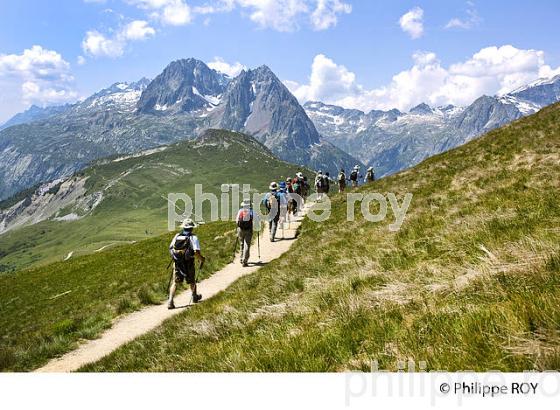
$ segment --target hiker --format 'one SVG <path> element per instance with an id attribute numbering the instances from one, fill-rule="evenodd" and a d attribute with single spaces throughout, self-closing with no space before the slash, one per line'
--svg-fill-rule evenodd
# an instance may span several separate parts
<path id="1" fill-rule="evenodd" d="M 278 184 L 272 181 L 269 187 L 270 191 L 265 196 L 262 202 L 268 212 L 269 227 L 270 241 L 274 243 L 280 215 L 280 198 L 278 192 Z"/>
<path id="2" fill-rule="evenodd" d="M 238 212 L 236 220 L 237 224 L 237 234 L 240 244 L 240 262 L 243 267 L 247 267 L 250 254 L 250 250 L 253 232 L 254 213 L 251 204 L 250 200 L 246 199 L 241 203 L 241 208 Z"/>
<path id="3" fill-rule="evenodd" d="M 195 264 L 195 258 L 199 260 L 201 269 L 206 258 L 201 254 L 199 239 L 193 234 L 193 230 L 196 226 L 192 219 L 185 219 L 181 226 L 181 232 L 174 236 L 169 247 L 170 254 L 173 260 L 173 279 L 169 291 L 168 309 L 174 309 L 175 307 L 173 299 L 176 291 L 177 285 L 185 281 L 189 284 L 191 289 L 193 302 L 197 303 L 202 299 L 202 295 L 197 292 Z"/>
<path id="4" fill-rule="evenodd" d="M 327 171 L 323 177 L 323 187 L 324 193 L 328 195 L 328 194 L 330 190 L 330 175 Z"/>
<path id="5" fill-rule="evenodd" d="M 304 203 L 309 195 L 310 187 L 308 181 L 307 176 L 303 176 L 302 193 Z"/>
<path id="6" fill-rule="evenodd" d="M 373 167 L 369 167 L 367 170 L 366 175 L 364 179 L 364 182 L 367 183 L 375 181 L 375 176 L 374 172 Z"/>
<path id="7" fill-rule="evenodd" d="M 324 190 L 324 179 L 322 171 L 318 171 L 318 172 L 315 178 L 315 182 L 314 183 L 317 195 L 317 202 L 321 201 L 322 199 L 323 194 Z"/>
<path id="8" fill-rule="evenodd" d="M 303 184 L 303 175 L 301 172 L 297 172 L 296 176 L 292 181 L 292 187 L 293 193 L 298 195 L 302 198 Z M 296 200 L 294 204 L 292 202 L 294 215 L 296 215 L 298 211 L 298 203 Z"/>
<path id="9" fill-rule="evenodd" d="M 279 188 L 278 193 L 280 217 L 279 219 L 282 229 L 282 234 L 284 229 L 284 224 L 286 221 L 288 206 L 288 198 L 286 190 L 287 188 L 286 183 L 282 180 L 279 184 Z"/>
<path id="10" fill-rule="evenodd" d="M 339 192 L 343 192 L 345 190 L 346 186 L 346 177 L 344 169 L 341 169 L 338 175 L 338 182 Z"/>
<path id="11" fill-rule="evenodd" d="M 359 167 L 357 164 L 353 169 L 350 175 L 350 180 L 353 188 L 354 187 L 358 187 L 359 171 Z"/>
<path id="12" fill-rule="evenodd" d="M 292 178 L 288 177 L 286 179 L 286 192 L 289 193 L 293 193 L 292 182 Z"/>

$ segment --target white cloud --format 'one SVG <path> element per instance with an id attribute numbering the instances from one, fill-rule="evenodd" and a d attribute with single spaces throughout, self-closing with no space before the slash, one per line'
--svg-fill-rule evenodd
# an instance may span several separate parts
<path id="1" fill-rule="evenodd" d="M 310 17 L 312 25 L 315 30 L 325 30 L 337 25 L 338 19 L 338 14 L 349 14 L 352 10 L 352 6 L 339 0 L 318 0 L 317 5 Z"/>
<path id="2" fill-rule="evenodd" d="M 147 22 L 140 20 L 136 20 L 126 25 L 123 31 L 123 35 L 125 39 L 130 40 L 143 40 L 151 36 L 155 35 L 155 29 L 149 26 Z"/>
<path id="3" fill-rule="evenodd" d="M 298 16 L 309 11 L 308 7 L 305 1 L 299 0 L 236 0 L 237 5 L 250 10 L 249 18 L 261 28 L 271 28 L 278 31 L 285 32 L 293 31 L 299 29 L 299 23 Z"/>
<path id="4" fill-rule="evenodd" d="M 424 31 L 423 20 L 423 16 L 424 12 L 422 8 L 418 7 L 415 7 L 400 17 L 399 22 L 400 26 L 402 30 L 410 35 L 412 39 L 416 39 L 422 36 Z"/>
<path id="5" fill-rule="evenodd" d="M 149 26 L 147 22 L 142 20 L 136 20 L 127 24 L 119 30 L 112 36 L 107 36 L 95 30 L 88 31 L 82 42 L 82 50 L 88 55 L 96 57 L 106 57 L 115 58 L 123 55 L 128 42 L 133 41 L 144 40 L 156 34 L 156 30 Z"/>
<path id="6" fill-rule="evenodd" d="M 352 6 L 340 0 L 219 0 L 211 4 L 193 8 L 193 14 L 199 14 L 204 15 L 216 13 L 230 12 L 237 8 L 248 12 L 248 17 L 262 29 L 267 28 L 282 32 L 289 32 L 298 30 L 305 16 L 314 30 L 325 30 L 337 25 L 339 14 L 349 14 L 352 10 Z"/>
<path id="7" fill-rule="evenodd" d="M 150 12 L 150 17 L 151 17 L 159 21 L 163 24 L 177 26 L 189 24 L 192 20 L 191 9 L 189 5 L 183 0 L 126 0 L 127 3 L 133 5 Z"/>
<path id="8" fill-rule="evenodd" d="M 284 82 L 296 97 L 302 102 L 313 100 L 319 100 L 349 108 L 356 108 L 366 111 L 373 109 L 386 109 L 396 108 L 405 111 L 422 102 L 435 106 L 451 104 L 458 105 L 467 105 L 483 94 L 492 95 L 507 93 L 538 78 L 549 77 L 560 73 L 560 66 L 554 69 L 546 64 L 543 51 L 530 49 L 518 49 L 510 45 L 499 47 L 489 47 L 482 49 L 467 60 L 444 67 L 433 52 L 417 52 L 412 56 L 413 66 L 394 75 L 390 83 L 374 89 L 367 89 L 358 83 L 353 72 L 323 55 L 317 55 L 313 61 L 308 85 L 289 81 Z"/>
<path id="9" fill-rule="evenodd" d="M 360 90 L 356 83 L 355 74 L 351 72 L 345 67 L 337 64 L 333 61 L 321 53 L 314 58 L 311 69 L 311 73 L 308 85 L 296 86 L 294 82 L 284 82 L 297 98 L 302 101 L 313 100 L 326 100 L 335 101 L 345 97 L 345 96 L 358 94 Z"/>
<path id="10" fill-rule="evenodd" d="M 232 64 L 227 63 L 220 57 L 214 57 L 214 60 L 206 64 L 211 68 L 225 74 L 231 77 L 237 76 L 242 70 L 246 69 L 246 66 L 245 66 L 239 62 L 236 62 Z"/>
<path id="11" fill-rule="evenodd" d="M 66 102 L 77 98 L 77 94 L 73 88 L 74 79 L 70 71 L 70 64 L 62 58 L 60 54 L 55 51 L 45 49 L 35 44 L 29 49 L 24 50 L 21 54 L 0 55 L 0 78 L 21 82 L 20 95 L 24 104 L 41 104 Z"/>
<path id="12" fill-rule="evenodd" d="M 77 58 L 77 64 L 80 65 L 84 65 L 86 62 L 86 60 L 84 56 L 80 55 Z"/>
<path id="13" fill-rule="evenodd" d="M 474 3 L 469 1 L 467 3 L 468 7 L 466 11 L 466 18 L 461 18 L 455 17 L 449 20 L 445 27 L 447 29 L 453 28 L 457 28 L 467 30 L 479 25 L 482 20 L 479 15 Z"/>

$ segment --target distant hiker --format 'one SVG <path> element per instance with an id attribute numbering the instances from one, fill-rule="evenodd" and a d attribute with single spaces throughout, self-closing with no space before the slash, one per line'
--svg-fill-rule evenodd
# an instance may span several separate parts
<path id="1" fill-rule="evenodd" d="M 308 196 L 309 196 L 310 187 L 308 181 L 307 176 L 303 176 L 302 193 L 303 200 L 304 202 L 306 201 Z"/>
<path id="2" fill-rule="evenodd" d="M 298 195 L 303 198 L 303 193 L 304 177 L 302 173 L 298 172 L 295 177 L 292 181 L 292 187 L 293 193 Z M 297 214 L 298 210 L 298 203 L 296 200 L 295 203 L 292 203 L 294 215 Z"/>
<path id="3" fill-rule="evenodd" d="M 346 186 L 346 177 L 344 169 L 341 169 L 338 175 L 338 182 L 339 192 L 343 192 L 345 190 Z"/>
<path id="4" fill-rule="evenodd" d="M 375 181 L 375 176 L 374 172 L 373 167 L 369 167 L 367 170 L 364 180 L 365 183 L 367 183 Z"/>
<path id="5" fill-rule="evenodd" d="M 317 201 L 321 201 L 322 199 L 325 188 L 324 177 L 322 171 L 318 171 L 318 172 L 315 178 L 314 185 L 316 190 L 317 196 Z"/>
<path id="6" fill-rule="evenodd" d="M 350 175 L 350 180 L 353 188 L 358 186 L 359 172 L 359 167 L 357 164 L 353 169 Z"/>
<path id="7" fill-rule="evenodd" d="M 279 204 L 280 216 L 279 221 L 282 227 L 283 230 L 284 228 L 284 224 L 286 221 L 287 214 L 288 208 L 288 198 L 286 190 L 286 184 L 283 180 L 279 184 L 278 194 Z"/>
<path id="8" fill-rule="evenodd" d="M 323 177 L 324 193 L 328 195 L 328 194 L 330 190 L 330 176 L 329 172 L 326 172 Z"/>
<path id="9" fill-rule="evenodd" d="M 287 177 L 286 182 L 286 192 L 289 193 L 293 193 L 292 183 L 292 179 L 291 177 Z"/>
<path id="10" fill-rule="evenodd" d="M 278 185 L 276 182 L 272 182 L 269 187 L 270 191 L 265 196 L 262 202 L 268 212 L 269 227 L 270 239 L 271 242 L 274 242 L 280 216 L 280 201 L 281 199 L 278 193 Z"/>
<path id="11" fill-rule="evenodd" d="M 237 234 L 240 244 L 240 262 L 244 267 L 248 266 L 248 260 L 250 256 L 250 250 L 253 232 L 254 213 L 251 204 L 250 200 L 246 199 L 241 204 L 241 208 L 238 212 L 236 220 L 237 224 Z"/>
<path id="12" fill-rule="evenodd" d="M 185 219 L 181 226 L 182 230 L 173 239 L 169 247 L 170 254 L 173 260 L 173 280 L 169 290 L 168 309 L 174 309 L 175 307 L 173 299 L 176 291 L 177 285 L 185 281 L 189 284 L 192 292 L 192 298 L 194 303 L 198 303 L 202 299 L 202 295 L 198 294 L 197 291 L 195 265 L 195 257 L 200 261 L 200 269 L 204 265 L 205 258 L 201 253 L 199 239 L 192 233 L 196 225 L 191 219 Z"/>

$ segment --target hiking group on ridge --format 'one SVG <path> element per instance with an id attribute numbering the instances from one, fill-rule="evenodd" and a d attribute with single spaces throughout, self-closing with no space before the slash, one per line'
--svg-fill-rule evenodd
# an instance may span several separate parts
<path id="1" fill-rule="evenodd" d="M 196 225 L 192 219 L 185 219 L 181 226 L 181 231 L 175 235 L 169 247 L 173 268 L 169 286 L 168 309 L 175 309 L 174 298 L 178 284 L 185 282 L 190 285 L 193 303 L 197 303 L 202 299 L 202 295 L 197 292 L 195 259 L 200 260 L 199 270 L 202 269 L 205 259 L 201 252 L 201 247 L 198 237 L 192 232 Z M 302 209 L 310 193 L 310 186 L 307 178 L 302 172 L 298 172 L 294 178 L 287 177 L 285 181 L 278 182 L 274 181 L 269 184 L 269 191 L 264 196 L 260 204 L 265 210 L 267 217 L 270 242 L 275 242 L 279 224 L 283 228 L 285 223 L 290 221 L 290 215 L 296 216 Z M 254 210 L 250 199 L 244 199 L 236 217 L 236 241 L 233 254 L 235 258 L 237 243 L 240 244 L 239 262 L 244 267 L 248 267 L 255 223 L 259 225 L 257 240 L 260 241 L 260 220 Z M 314 185 L 317 195 L 317 201 L 322 201 L 325 195 L 329 194 L 331 181 L 329 172 L 318 171 L 314 180 Z M 340 169 L 338 176 L 338 182 L 339 192 L 344 192 L 348 180 L 353 188 L 357 187 L 362 176 L 358 173 L 360 168 L 357 164 L 352 170 L 347 181 L 344 169 Z M 369 167 L 364 178 L 365 183 L 371 182 L 375 180 L 373 168 Z"/>

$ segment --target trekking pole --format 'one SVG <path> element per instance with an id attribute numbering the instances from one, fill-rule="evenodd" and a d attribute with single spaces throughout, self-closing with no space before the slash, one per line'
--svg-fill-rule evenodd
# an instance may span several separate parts
<path id="1" fill-rule="evenodd" d="M 236 240 L 234 246 L 233 252 L 232 263 L 235 261 L 235 257 L 237 246 L 239 239 L 239 237 L 236 233 Z"/>
<path id="2" fill-rule="evenodd" d="M 259 262 L 261 261 L 260 250 L 260 234 L 261 228 L 262 226 L 260 220 L 259 222 L 259 230 L 257 238 L 258 250 L 258 254 Z"/>
<path id="3" fill-rule="evenodd" d="M 173 275 L 174 271 L 172 270 L 170 275 L 167 287 L 167 291 L 169 294 L 169 291 L 173 277 Z M 171 259 L 171 260 L 167 266 L 166 269 L 166 273 L 167 271 L 171 265 L 173 261 L 173 259 Z"/>

